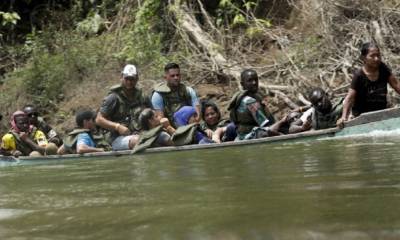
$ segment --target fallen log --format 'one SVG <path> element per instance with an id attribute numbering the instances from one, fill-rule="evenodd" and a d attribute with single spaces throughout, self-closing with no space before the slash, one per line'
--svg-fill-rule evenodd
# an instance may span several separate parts
<path id="1" fill-rule="evenodd" d="M 185 3 L 181 3 L 181 1 L 177 0 L 176 1 L 170 0 L 169 2 L 170 6 L 169 10 L 173 13 L 177 20 L 179 25 L 180 33 L 189 35 L 192 40 L 199 46 L 201 47 L 207 56 L 219 68 L 218 70 L 231 77 L 236 80 L 239 87 L 240 85 L 240 74 L 242 70 L 239 63 L 226 59 L 220 51 L 221 46 L 214 42 L 211 38 L 201 27 L 196 20 L 193 15 L 189 13 L 189 9 Z"/>

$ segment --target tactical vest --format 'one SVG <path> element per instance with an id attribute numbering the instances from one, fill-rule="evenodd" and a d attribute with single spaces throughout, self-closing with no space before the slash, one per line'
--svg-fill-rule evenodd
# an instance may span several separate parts
<path id="1" fill-rule="evenodd" d="M 118 99 L 119 105 L 118 103 L 117 109 L 111 120 L 122 124 L 129 128 L 130 132 L 139 132 L 141 129 L 140 125 L 138 121 L 138 118 L 141 112 L 145 107 L 146 102 L 142 94 L 142 91 L 136 88 L 134 89 L 134 93 L 133 100 L 129 100 L 123 93 L 123 87 L 120 85 L 116 85 L 110 89 L 110 94 L 115 94 Z"/>
<path id="2" fill-rule="evenodd" d="M 110 144 L 107 140 L 106 136 L 99 132 L 94 133 L 92 132 L 91 134 L 92 138 L 95 143 L 97 148 L 103 148 L 105 152 L 106 151 L 110 151 L 112 150 L 112 146 Z"/>
<path id="3" fill-rule="evenodd" d="M 325 129 L 329 128 L 336 127 L 336 123 L 338 119 L 342 116 L 343 106 L 343 98 L 342 98 L 333 105 L 332 109 L 329 114 L 324 114 L 320 112 L 315 109 L 314 114 L 312 120 L 312 125 L 313 129 L 317 130 L 320 129 Z"/>
<path id="4" fill-rule="evenodd" d="M 254 127 L 258 126 L 258 124 L 253 117 L 249 111 L 244 112 L 240 112 L 236 109 L 240 106 L 242 100 L 245 96 L 249 96 L 255 99 L 260 103 L 262 112 L 267 118 L 269 120 L 268 125 L 271 125 L 276 122 L 273 116 L 270 112 L 265 112 L 265 106 L 262 102 L 262 97 L 259 93 L 254 94 L 250 94 L 247 90 L 237 92 L 233 97 L 227 109 L 230 111 L 230 119 L 234 122 L 237 127 L 238 134 L 245 134 L 251 131 Z"/>
<path id="5" fill-rule="evenodd" d="M 90 136 L 90 130 L 88 129 L 74 129 L 72 132 L 68 133 L 64 140 L 64 148 L 66 152 L 70 154 L 75 153 L 76 153 L 76 146 L 78 135 L 81 133 L 88 133 Z"/>
<path id="6" fill-rule="evenodd" d="M 109 144 L 101 134 L 97 135 L 96 134 L 92 134 L 90 130 L 88 129 L 81 129 L 77 128 L 79 129 L 74 129 L 72 132 L 68 133 L 67 137 L 64 140 L 64 147 L 66 152 L 70 154 L 72 154 L 76 153 L 76 146 L 78 138 L 79 133 L 88 133 L 92 138 L 96 145 L 96 147 L 102 148 L 106 151 L 110 151 L 111 150 L 111 146 Z"/>
<path id="7" fill-rule="evenodd" d="M 176 130 L 172 137 L 172 141 L 174 142 L 175 146 L 180 146 L 193 144 L 195 141 L 195 134 L 199 127 L 199 124 L 197 123 L 193 123 L 191 124 L 179 127 Z"/>
<path id="8" fill-rule="evenodd" d="M 29 156 L 29 155 L 34 149 L 31 148 L 31 146 L 24 142 L 20 137 L 18 133 L 12 130 L 10 130 L 9 133 L 13 135 L 16 143 L 16 149 L 21 152 L 24 156 Z M 34 127 L 31 132 L 30 132 L 28 137 L 32 140 L 34 139 L 34 135 L 37 130 L 35 127 Z"/>
<path id="9" fill-rule="evenodd" d="M 143 151 L 148 148 L 149 148 L 153 145 L 157 138 L 160 132 L 163 131 L 163 126 L 161 125 L 159 126 L 154 128 L 146 131 L 143 131 L 140 136 L 138 142 L 135 146 L 133 150 L 134 153 L 141 152 L 139 151 Z"/>
<path id="10" fill-rule="evenodd" d="M 175 123 L 174 122 L 173 114 L 178 111 L 181 107 L 186 106 L 192 106 L 192 100 L 190 95 L 187 90 L 186 86 L 184 84 L 180 84 L 177 90 L 175 91 L 171 91 L 171 90 L 165 82 L 159 84 L 154 87 L 154 91 L 158 93 L 162 96 L 164 104 L 164 116 L 168 118 L 171 123 Z"/>

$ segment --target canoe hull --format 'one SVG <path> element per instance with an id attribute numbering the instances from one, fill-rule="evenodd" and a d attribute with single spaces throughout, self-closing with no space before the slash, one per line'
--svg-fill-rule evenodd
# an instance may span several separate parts
<path id="1" fill-rule="evenodd" d="M 393 108 L 364 114 L 357 118 L 347 123 L 343 129 L 335 128 L 314 131 L 310 131 L 294 134 L 271 137 L 261 139 L 257 139 L 234 142 L 230 142 L 218 144 L 192 145 L 173 147 L 154 148 L 148 149 L 143 152 L 133 154 L 131 150 L 125 151 L 116 151 L 101 153 L 75 154 L 63 155 L 59 156 L 25 157 L 16 158 L 9 156 L 0 156 L 0 165 L 9 165 L 13 163 L 21 164 L 22 163 L 49 161 L 57 160 L 97 158 L 106 157 L 110 158 L 129 155 L 160 153 L 164 153 L 174 151 L 186 151 L 201 150 L 217 148 L 237 147 L 245 145 L 266 144 L 273 143 L 306 141 L 330 138 L 350 136 L 369 133 L 372 131 L 391 131 L 400 129 L 400 108 Z"/>

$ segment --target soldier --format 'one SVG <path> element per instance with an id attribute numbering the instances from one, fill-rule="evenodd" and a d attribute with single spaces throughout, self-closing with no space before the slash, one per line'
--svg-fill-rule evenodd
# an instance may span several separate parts
<path id="1" fill-rule="evenodd" d="M 137 69 L 134 65 L 129 64 L 124 67 L 121 76 L 121 83 L 111 88 L 108 96 L 104 99 L 96 118 L 96 124 L 110 132 L 110 137 L 109 141 L 114 151 L 133 149 L 139 137 L 140 127 L 138 120 L 139 115 L 144 108 L 149 105 L 144 96 L 141 90 L 136 87 L 139 77 Z"/>
<path id="2" fill-rule="evenodd" d="M 174 127 L 177 127 L 174 121 L 173 115 L 183 106 L 191 106 L 196 109 L 198 121 L 200 116 L 200 106 L 198 98 L 194 89 L 181 83 L 181 78 L 179 65 L 175 63 L 168 63 L 164 69 L 164 74 L 165 82 L 162 83 L 155 86 L 151 101 L 154 110 L 156 110 L 156 113 L 162 117 L 166 117 L 172 123 Z"/>

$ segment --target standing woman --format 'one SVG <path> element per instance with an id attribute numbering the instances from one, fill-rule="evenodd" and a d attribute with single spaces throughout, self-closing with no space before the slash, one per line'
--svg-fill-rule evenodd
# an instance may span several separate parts
<path id="1" fill-rule="evenodd" d="M 389 83 L 392 88 L 400 95 L 400 84 L 396 79 L 387 65 L 381 61 L 381 56 L 379 48 L 375 43 L 363 43 L 361 50 L 361 59 L 363 62 L 363 66 L 354 73 L 349 91 L 344 101 L 344 104 L 342 116 L 337 123 L 339 126 L 349 119 L 350 111 L 352 111 L 352 115 L 355 117 L 363 113 L 373 111 L 385 109 L 387 106 L 387 84 Z"/>

